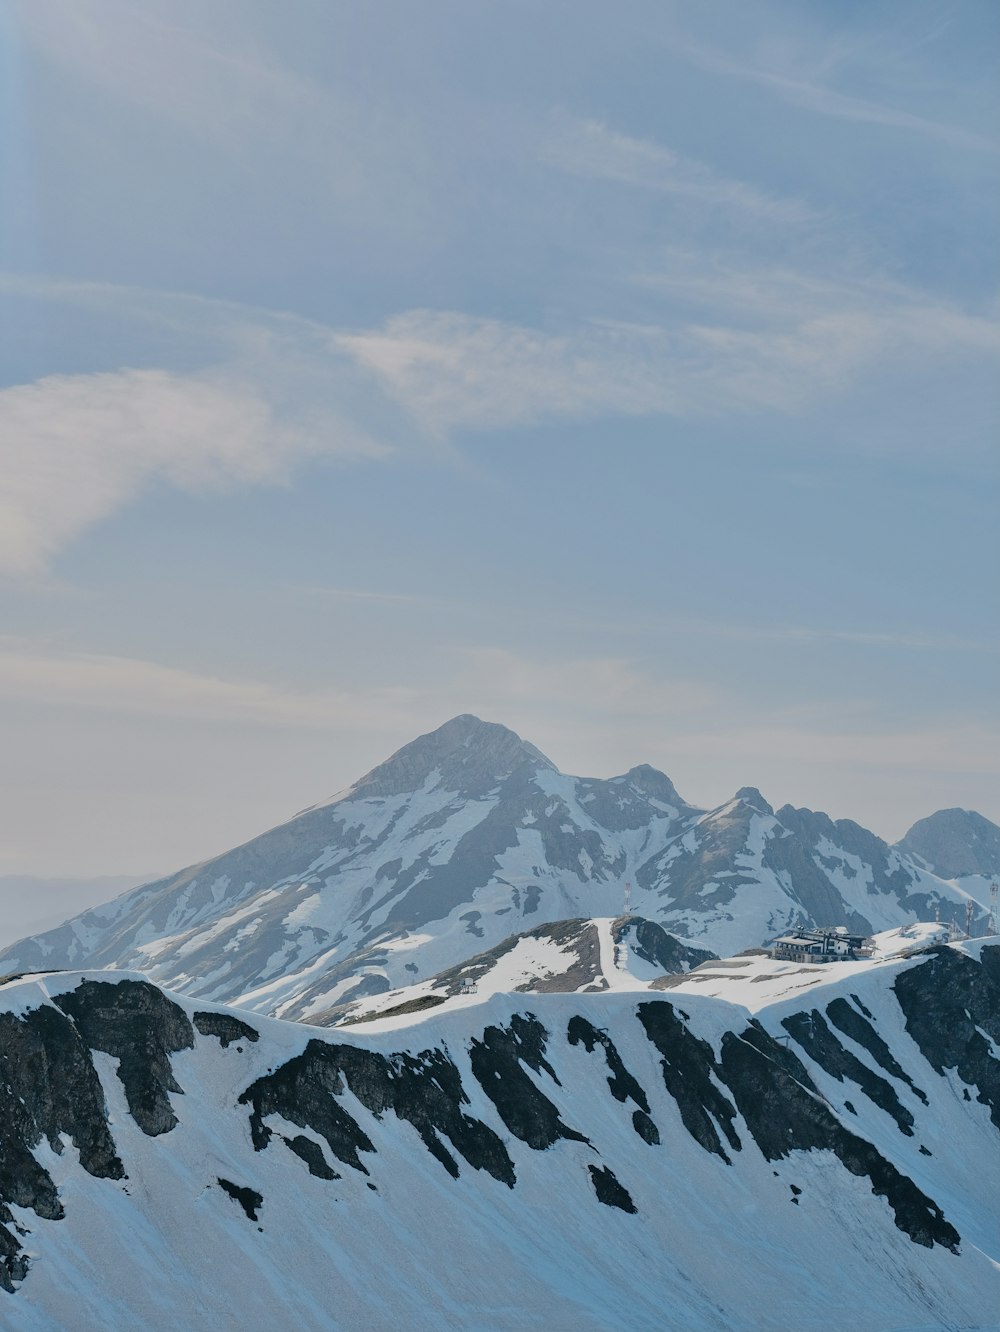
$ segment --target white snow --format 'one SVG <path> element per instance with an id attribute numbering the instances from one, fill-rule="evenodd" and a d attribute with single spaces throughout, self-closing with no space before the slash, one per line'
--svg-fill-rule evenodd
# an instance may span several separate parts
<path id="1" fill-rule="evenodd" d="M 996 1327 L 1000 1300 L 1000 1257 L 995 1188 L 996 1135 L 984 1106 L 964 1100 L 961 1083 L 934 1073 L 907 1035 L 891 986 L 900 969 L 923 964 L 911 959 L 817 967 L 823 998 L 858 993 L 900 1062 L 930 1099 L 927 1107 L 901 1083 L 894 1084 L 915 1118 L 914 1137 L 904 1137 L 876 1105 L 809 1065 L 809 1073 L 836 1110 L 851 1096 L 858 1112 L 848 1122 L 933 1198 L 964 1236 L 961 1255 L 916 1245 L 895 1226 L 887 1202 L 826 1152 L 796 1152 L 776 1162 L 764 1160 L 741 1119 L 735 1125 L 744 1145 L 729 1166 L 694 1142 L 663 1084 L 659 1057 L 636 1019 L 636 992 L 492 997 L 419 1020 L 331 1032 L 259 1018 L 260 1042 L 223 1049 L 210 1037 L 171 1060 L 183 1094 L 171 1097 L 180 1125 L 158 1139 L 142 1135 L 128 1112 L 113 1059 L 96 1057 L 127 1180 L 96 1180 L 81 1169 L 71 1144 L 59 1156 L 42 1144 L 35 1153 L 55 1179 L 67 1210 L 64 1221 L 43 1221 L 28 1209 L 14 1208 L 33 1262 L 28 1276 L 14 1296 L 0 1292 L 0 1323 L 6 1332 L 205 1332 L 232 1327 L 244 1332 L 431 1332 L 431 1328 L 480 1332 L 875 1332 Z M 363 1157 L 370 1177 L 327 1157 L 342 1178 L 320 1181 L 283 1145 L 279 1135 L 317 1135 L 273 1116 L 271 1146 L 254 1152 L 240 1091 L 314 1039 L 347 1042 L 385 1053 L 447 1046 L 470 1098 L 463 1110 L 499 1132 L 514 1160 L 518 1183 L 513 1190 L 462 1161 L 454 1180 L 392 1111 L 375 1117 L 348 1091 L 340 1100 L 377 1148 Z M 507 1024 L 512 1011 L 535 1012 L 551 1034 L 546 1054 L 558 1078 L 529 1074 L 567 1122 L 594 1144 L 561 1141 L 536 1153 L 511 1135 L 470 1073 L 467 1047 L 490 1024 Z M 649 1147 L 632 1128 L 631 1107 L 609 1095 L 604 1058 L 564 1039 L 569 1018 L 579 1012 L 607 1031 L 626 1067 L 645 1090 L 662 1145 Z M 717 1047 L 724 1030 L 740 1030 L 748 1011 L 687 982 L 662 996 L 688 1013 L 692 1031 Z M 0 987 L 0 1009 L 20 1012 L 80 983 L 80 974 L 49 974 Z M 592 1163 L 612 1168 L 639 1208 L 634 1217 L 597 1203 L 586 1168 Z M 259 1191 L 265 1198 L 257 1225 L 215 1183 L 219 1176 Z M 776 997 L 757 1008 L 760 1020 L 773 1031 L 800 1000 Z M 744 993 L 766 988 L 745 978 L 729 983 Z M 767 961 L 739 958 L 761 973 Z M 791 1205 L 791 1183 L 801 1190 L 799 1206 Z M 204 1006 L 173 996 L 189 1012 Z"/>

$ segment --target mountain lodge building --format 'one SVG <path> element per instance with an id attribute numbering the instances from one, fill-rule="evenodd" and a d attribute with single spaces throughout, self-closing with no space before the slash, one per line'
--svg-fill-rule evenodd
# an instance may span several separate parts
<path id="1" fill-rule="evenodd" d="M 773 959 L 801 962 L 821 963 L 845 960 L 857 960 L 870 955 L 869 939 L 863 935 L 850 934 L 844 926 L 834 927 L 802 928 L 773 940 L 769 950 Z"/>

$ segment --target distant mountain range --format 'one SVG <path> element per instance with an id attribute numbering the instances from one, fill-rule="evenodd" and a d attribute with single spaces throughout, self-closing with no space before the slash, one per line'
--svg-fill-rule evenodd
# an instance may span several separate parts
<path id="1" fill-rule="evenodd" d="M 608 780 L 564 776 L 540 751 L 501 725 L 462 715 L 407 745 L 348 790 L 225 854 L 139 888 L 0 952 L 0 971 L 64 968 L 129 967 L 188 995 L 309 1021 L 332 1021 L 368 997 L 429 978 L 548 923 L 620 916 L 625 883 L 631 881 L 633 913 L 693 947 L 728 956 L 800 924 L 842 925 L 864 934 L 936 917 L 963 924 L 970 900 L 977 933 L 987 917 L 990 878 L 1000 873 L 1000 828 L 973 812 L 947 809 L 922 820 L 894 847 L 852 821 L 786 805 L 776 811 L 750 786 L 711 812 L 689 805 L 664 774 L 644 764 Z"/>

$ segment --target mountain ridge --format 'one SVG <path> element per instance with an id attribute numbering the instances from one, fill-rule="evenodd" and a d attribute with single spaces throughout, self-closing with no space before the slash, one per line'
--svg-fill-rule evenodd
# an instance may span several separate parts
<path id="1" fill-rule="evenodd" d="M 684 801 L 668 777 L 646 764 L 607 780 L 563 775 L 541 752 L 505 727 L 463 714 L 403 747 L 345 791 L 232 850 L 133 891 L 0 952 L 2 968 L 107 966 L 139 969 L 171 989 L 304 1020 L 340 1005 L 432 976 L 537 924 L 571 918 L 613 917 L 621 913 L 625 882 L 631 880 L 635 912 L 693 946 L 731 954 L 801 924 L 841 925 L 861 934 L 939 917 L 961 924 L 971 897 L 977 919 L 986 915 L 987 882 L 980 875 L 952 882 L 935 875 L 923 860 L 891 846 L 856 823 L 785 805 L 776 813 L 756 788 L 745 787 L 716 810 L 704 811 Z"/>
<path id="2" fill-rule="evenodd" d="M 0 983 L 0 1105 L 8 1129 L 0 1192 L 0 1320 L 9 1332 L 124 1332 L 225 1326 L 388 1329 L 433 1326 L 467 1330 L 573 1327 L 581 1332 L 658 1332 L 664 1322 L 725 1332 L 781 1332 L 804 1321 L 817 1286 L 843 1325 L 869 1332 L 893 1326 L 988 1326 L 1000 1297 L 992 1176 L 1000 1119 L 1000 945 L 935 946 L 909 959 L 819 968 L 806 989 L 794 966 L 747 958 L 742 993 L 754 991 L 755 1007 L 700 992 L 695 972 L 664 995 L 633 987 L 611 992 L 476 996 L 454 1011 L 410 1013 L 367 1027 L 326 1030 L 202 1003 L 125 972 L 42 973 Z M 800 986 L 766 998 L 753 966 Z"/>

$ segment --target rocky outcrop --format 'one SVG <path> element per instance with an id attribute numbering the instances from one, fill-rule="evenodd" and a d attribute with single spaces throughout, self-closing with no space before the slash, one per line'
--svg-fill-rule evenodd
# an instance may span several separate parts
<path id="1" fill-rule="evenodd" d="M 174 1076 L 169 1055 L 194 1044 L 193 1026 L 183 1009 L 151 984 L 127 980 L 115 983 L 84 981 L 73 991 L 56 997 L 54 1002 L 73 1019 L 84 1042 L 93 1050 L 100 1050 L 118 1059 L 118 1076 L 122 1084 L 130 1111 L 142 1131 L 151 1136 L 168 1132 L 178 1123 L 167 1093 L 183 1093 Z"/>
<path id="2" fill-rule="evenodd" d="M 1000 958 L 1000 945 L 982 947 L 983 964 L 948 946 L 934 949 L 929 959 L 899 975 L 893 989 L 905 1016 L 907 1032 L 913 1037 L 931 1068 L 940 1073 L 952 1068 L 966 1085 L 977 1089 L 977 1100 L 989 1108 L 992 1121 L 1000 1130 L 1000 1066 L 990 1042 L 1000 1045 L 1000 977 L 996 968 Z"/>
<path id="3" fill-rule="evenodd" d="M 302 1054 L 253 1084 L 240 1096 L 240 1103 L 251 1106 L 251 1128 L 254 1146 L 261 1151 L 271 1142 L 272 1132 L 265 1120 L 275 1114 L 322 1137 L 338 1161 L 366 1175 L 368 1171 L 359 1154 L 375 1152 L 374 1145 L 353 1116 L 341 1104 L 339 1099 L 348 1089 L 377 1118 L 389 1111 L 415 1128 L 426 1148 L 456 1178 L 460 1167 L 440 1139 L 444 1137 L 471 1167 L 484 1170 L 513 1187 L 514 1167 L 496 1131 L 461 1110 L 466 1098 L 456 1066 L 442 1050 L 427 1050 L 416 1056 L 402 1055 L 389 1058 L 355 1046 L 311 1041 Z M 305 1160 L 311 1172 L 322 1176 L 330 1169 L 322 1153 L 293 1143 L 288 1144 Z"/>
<path id="4" fill-rule="evenodd" d="M 109 1129 L 104 1094 L 86 1042 L 75 1024 L 53 1007 L 41 1007 L 20 1017 L 0 1011 L 0 1285 L 9 1292 L 28 1270 L 20 1242 L 25 1232 L 14 1224 L 8 1203 L 27 1208 L 46 1219 L 60 1219 L 64 1210 L 51 1175 L 36 1159 L 35 1150 L 43 1139 L 56 1154 L 64 1152 L 64 1135 L 78 1152 L 82 1169 L 98 1178 L 121 1179 L 125 1172 Z"/>

